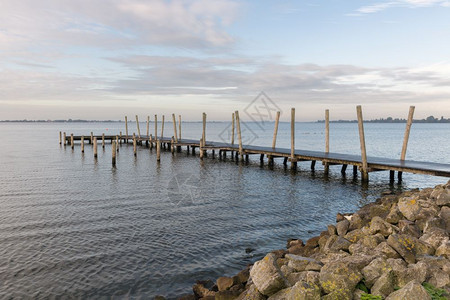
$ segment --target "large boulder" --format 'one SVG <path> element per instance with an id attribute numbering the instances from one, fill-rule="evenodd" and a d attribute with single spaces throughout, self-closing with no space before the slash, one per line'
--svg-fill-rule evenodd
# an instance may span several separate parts
<path id="1" fill-rule="evenodd" d="M 344 219 L 336 224 L 337 233 L 338 235 L 344 237 L 347 232 L 350 225 L 350 222 L 346 219 L 344 217 Z"/>
<path id="2" fill-rule="evenodd" d="M 392 269 L 385 258 L 376 258 L 368 265 L 362 269 L 362 274 L 364 275 L 366 287 L 367 285 L 370 289 L 372 286 L 379 277 L 385 273 L 390 272 Z"/>
<path id="3" fill-rule="evenodd" d="M 323 265 L 321 262 L 311 258 L 299 256 L 297 255 L 288 254 L 285 256 L 288 260 L 288 264 L 286 264 L 296 272 L 301 272 L 307 270 L 321 271 L 320 270 Z"/>
<path id="4" fill-rule="evenodd" d="M 383 274 L 376 280 L 371 289 L 371 294 L 381 296 L 384 298 L 386 297 L 393 292 L 394 292 L 394 274 L 391 270 Z"/>
<path id="5" fill-rule="evenodd" d="M 432 246 L 436 249 L 437 248 L 443 243 L 449 240 L 449 236 L 447 231 L 443 229 L 439 228 L 433 227 L 420 237 L 419 240 L 424 242 L 427 243 Z"/>
<path id="6" fill-rule="evenodd" d="M 411 236 L 402 234 L 391 234 L 387 240 L 388 245 L 392 247 L 395 250 L 404 258 L 406 262 L 411 263 L 416 263 L 416 255 L 434 254 L 434 248 L 430 245 Z"/>
<path id="7" fill-rule="evenodd" d="M 450 259 L 450 241 L 446 240 L 448 241 L 443 242 L 436 250 L 435 256 L 442 256 Z"/>
<path id="8" fill-rule="evenodd" d="M 227 290 L 233 286 L 234 284 L 235 283 L 233 278 L 229 277 L 219 277 L 217 280 L 217 286 L 219 291 L 223 291 Z"/>
<path id="9" fill-rule="evenodd" d="M 321 286 L 325 293 L 340 296 L 340 299 L 351 299 L 354 290 L 359 281 L 362 279 L 362 275 L 358 268 L 358 266 L 352 263 L 349 256 L 349 260 L 343 259 L 331 262 L 325 265 L 321 269 L 319 277 Z"/>
<path id="10" fill-rule="evenodd" d="M 376 216 L 371 220 L 370 225 L 370 234 L 373 235 L 379 233 L 380 233 L 385 237 L 398 232 L 398 229 L 396 228 L 391 224 L 385 221 L 381 218 L 377 216 Z"/>
<path id="11" fill-rule="evenodd" d="M 390 294 L 385 300 L 403 300 L 407 299 L 424 300 L 430 300 L 432 299 L 423 286 L 419 283 L 415 281 L 411 281 L 406 285 L 402 288 L 395 292 Z"/>
<path id="12" fill-rule="evenodd" d="M 258 290 L 255 285 L 252 285 L 248 288 L 237 297 L 236 300 L 264 300 L 266 299 Z"/>
<path id="13" fill-rule="evenodd" d="M 398 207 L 400 211 L 405 217 L 407 219 L 411 221 L 415 221 L 417 216 L 419 213 L 421 208 L 420 207 L 417 197 L 413 196 L 411 197 L 404 197 L 400 198 L 398 203 Z"/>
<path id="14" fill-rule="evenodd" d="M 400 256 L 392 247 L 387 244 L 387 242 L 381 242 L 374 250 L 375 252 L 385 256 L 387 258 L 400 258 Z"/>
<path id="15" fill-rule="evenodd" d="M 268 300 L 321 300 L 321 291 L 319 286 L 314 284 L 310 284 L 306 282 L 299 281 L 292 287 L 284 289 L 280 291 L 268 298 Z"/>
<path id="16" fill-rule="evenodd" d="M 284 288 L 288 285 L 287 281 L 276 262 L 276 257 L 274 254 L 270 253 L 261 260 L 255 263 L 250 271 L 250 276 L 257 289 L 264 295 L 269 296 L 275 293 Z"/>

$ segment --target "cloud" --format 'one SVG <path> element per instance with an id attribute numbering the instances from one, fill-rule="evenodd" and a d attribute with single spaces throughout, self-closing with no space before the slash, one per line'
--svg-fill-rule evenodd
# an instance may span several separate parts
<path id="1" fill-rule="evenodd" d="M 356 10 L 356 13 L 350 14 L 351 15 L 356 16 L 364 14 L 376 13 L 393 7 L 404 7 L 411 8 L 428 7 L 433 6 L 450 7 L 450 1 L 446 0 L 400 0 L 398 1 L 381 2 L 371 5 L 361 7 Z"/>

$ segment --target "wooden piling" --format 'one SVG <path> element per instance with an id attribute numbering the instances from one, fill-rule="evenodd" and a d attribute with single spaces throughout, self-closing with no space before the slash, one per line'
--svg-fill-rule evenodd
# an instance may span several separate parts
<path id="1" fill-rule="evenodd" d="M 235 129 L 235 113 L 232 113 L 232 124 L 231 139 L 231 145 L 234 145 Z"/>
<path id="2" fill-rule="evenodd" d="M 156 140 L 157 156 L 157 160 L 159 163 L 160 159 L 161 147 L 161 142 L 160 140 Z"/>
<path id="3" fill-rule="evenodd" d="M 62 133 L 63 132 L 59 131 L 59 143 L 61 146 L 62 142 Z"/>
<path id="4" fill-rule="evenodd" d="M 63 133 L 64 146 L 68 145 L 67 144 L 67 141 L 66 132 Z"/>
<path id="5" fill-rule="evenodd" d="M 134 156 L 137 156 L 137 143 L 135 135 L 133 137 L 133 148 Z"/>
<path id="6" fill-rule="evenodd" d="M 162 122 L 161 135 L 161 139 L 163 139 L 164 125 L 165 117 L 163 114 L 162 118 Z"/>
<path id="7" fill-rule="evenodd" d="M 115 139 L 116 143 L 117 151 L 118 153 L 120 148 L 119 145 L 119 138 L 117 134 L 116 136 L 116 141 Z"/>
<path id="8" fill-rule="evenodd" d="M 235 111 L 235 116 L 236 120 L 237 130 L 239 145 L 239 153 L 241 160 L 243 159 L 243 155 L 244 155 L 243 151 L 242 138 L 241 132 L 240 121 L 239 112 L 237 111 Z"/>
<path id="9" fill-rule="evenodd" d="M 138 115 L 136 115 L 136 123 L 138 134 L 139 139 L 141 136 L 140 132 L 140 128 L 139 124 Z"/>
<path id="10" fill-rule="evenodd" d="M 291 164 L 291 169 L 296 169 L 297 165 L 297 162 L 295 158 L 295 108 L 291 108 L 291 158 L 290 156 Z"/>
<path id="11" fill-rule="evenodd" d="M 98 142 L 97 141 L 97 137 L 94 137 L 93 146 L 94 159 L 95 158 L 99 157 L 98 156 L 98 151 L 97 146 Z"/>
<path id="12" fill-rule="evenodd" d="M 122 144 L 122 131 L 120 131 L 119 136 L 119 143 Z"/>
<path id="13" fill-rule="evenodd" d="M 105 146 L 105 135 L 103 132 L 102 137 L 102 147 L 104 150 Z"/>
<path id="14" fill-rule="evenodd" d="M 176 124 L 177 126 L 176 121 L 176 117 L 174 113 L 173 112 L 172 117 L 174 131 L 174 135 L 173 137 L 175 142 L 178 142 L 177 128 Z"/>
<path id="15" fill-rule="evenodd" d="M 113 141 L 112 144 L 112 166 L 115 167 L 116 167 L 116 148 L 115 141 Z"/>
<path id="16" fill-rule="evenodd" d="M 328 153 L 329 153 L 329 111 L 327 108 L 325 111 L 325 152 Z M 328 162 L 324 162 L 323 164 L 324 166 L 324 170 L 325 174 L 328 174 L 329 172 L 329 164 Z"/>
<path id="17" fill-rule="evenodd" d="M 81 152 L 84 153 L 84 136 L 81 136 Z"/>
<path id="18" fill-rule="evenodd" d="M 90 136 L 89 144 L 93 144 L 93 131 L 92 133 L 91 131 Z"/>
<path id="19" fill-rule="evenodd" d="M 204 155 L 203 146 L 203 138 L 204 137 L 200 138 L 199 145 L 199 151 L 200 159 L 203 159 Z"/>
<path id="20" fill-rule="evenodd" d="M 149 137 L 149 144 L 151 150 L 153 147 L 153 138 L 151 134 Z"/>
<path id="21" fill-rule="evenodd" d="M 71 135 L 71 148 L 74 149 L 74 137 L 72 132 Z"/>
<path id="22" fill-rule="evenodd" d="M 125 116 L 125 123 L 126 141 L 124 142 L 128 143 L 128 127 L 127 116 Z"/>
<path id="23" fill-rule="evenodd" d="M 401 155 L 401 160 L 405 160 L 406 158 L 407 147 L 409 139 L 410 131 L 412 125 L 415 107 L 416 106 L 410 106 L 407 123 L 406 126 L 404 137 L 402 150 Z M 401 182 L 402 180 L 402 173 L 400 170 L 398 173 L 398 181 Z"/>
<path id="24" fill-rule="evenodd" d="M 179 118 L 178 124 L 179 128 L 179 139 L 181 142 L 182 137 L 181 132 L 182 127 L 181 122 L 181 115 L 178 116 Z"/>
<path id="25" fill-rule="evenodd" d="M 175 150 L 175 146 L 174 145 L 175 141 L 174 136 L 172 136 L 171 141 L 171 153 L 174 154 Z"/>
<path id="26" fill-rule="evenodd" d="M 150 116 L 147 116 L 147 120 L 146 133 L 147 138 L 149 135 L 149 130 Z"/>
<path id="27" fill-rule="evenodd" d="M 202 117 L 202 141 L 203 145 L 201 146 L 205 146 L 206 144 L 206 116 L 207 118 L 206 113 L 203 112 Z"/>
<path id="28" fill-rule="evenodd" d="M 360 105 L 358 105 L 357 108 L 358 125 L 359 131 L 360 140 L 361 156 L 362 160 L 361 173 L 362 180 L 363 182 L 367 182 L 369 180 L 368 167 L 366 149 L 365 140 L 364 129 L 363 120 L 362 109 Z"/>
<path id="29" fill-rule="evenodd" d="M 157 136 L 158 138 L 157 131 L 157 116 L 155 113 L 154 125 L 155 129 L 154 127 L 155 134 L 155 138 L 156 140 L 158 139 Z"/>
<path id="30" fill-rule="evenodd" d="M 272 144 L 272 148 L 275 149 L 276 145 L 277 134 L 278 130 L 280 114 L 280 111 L 277 111 L 277 113 L 275 123 L 273 138 Z"/>

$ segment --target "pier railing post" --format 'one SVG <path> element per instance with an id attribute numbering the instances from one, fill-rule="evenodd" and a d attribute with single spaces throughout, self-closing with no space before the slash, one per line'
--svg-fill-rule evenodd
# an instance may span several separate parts
<path id="1" fill-rule="evenodd" d="M 406 158 L 407 147 L 409 139 L 411 126 L 412 126 L 414 113 L 415 109 L 415 106 L 410 106 L 407 123 L 406 126 L 403 143 L 401 155 L 401 160 L 405 160 Z M 400 170 L 398 173 L 398 181 L 401 182 L 402 180 L 402 173 Z"/>
<path id="2" fill-rule="evenodd" d="M 93 146 L 94 150 L 93 148 L 94 158 L 97 158 L 98 156 L 98 151 L 97 146 L 98 142 L 97 141 L 97 137 L 94 137 Z"/>
<path id="3" fill-rule="evenodd" d="M 128 143 L 128 127 L 127 116 L 125 116 L 125 126 L 126 138 L 125 142 Z M 104 143 L 103 144 L 104 146 Z"/>
<path id="4" fill-rule="evenodd" d="M 116 148 L 115 141 L 113 141 L 112 144 L 112 166 L 115 167 L 116 165 Z"/>
<path id="5" fill-rule="evenodd" d="M 147 124 L 146 129 L 146 135 L 148 138 L 149 134 L 149 130 L 150 116 L 147 116 L 147 122 L 146 126 Z"/>
<path id="6" fill-rule="evenodd" d="M 239 145 L 239 155 L 241 160 L 243 160 L 244 152 L 243 150 L 242 139 L 241 129 L 240 122 L 239 112 L 237 111 L 235 111 L 235 116 L 236 120 L 237 130 Z"/>
<path id="7" fill-rule="evenodd" d="M 141 136 L 140 132 L 140 128 L 139 124 L 138 115 L 136 115 L 136 123 L 138 134 L 139 139 Z"/>
<path id="8" fill-rule="evenodd" d="M 325 151 L 328 155 L 329 151 L 329 111 L 327 108 L 325 111 Z M 325 174 L 328 174 L 329 172 L 329 164 L 328 162 L 324 162 L 324 170 Z"/>
<path id="9" fill-rule="evenodd" d="M 360 140 L 361 156 L 362 160 L 361 173 L 362 181 L 364 182 L 368 182 L 369 178 L 368 170 L 368 166 L 365 141 L 364 129 L 363 120 L 362 109 L 360 105 L 358 105 L 357 108 L 358 125 L 359 131 Z"/>
<path id="10" fill-rule="evenodd" d="M 199 145 L 199 155 L 200 159 L 203 159 L 204 155 L 203 148 L 203 138 L 204 137 L 200 138 Z"/>
<path id="11" fill-rule="evenodd" d="M 291 108 L 291 158 L 290 156 L 291 164 L 291 169 L 296 169 L 297 165 L 297 161 L 295 157 L 295 108 Z"/>
<path id="12" fill-rule="evenodd" d="M 84 153 L 84 136 L 81 136 L 81 152 Z"/>
<path id="13" fill-rule="evenodd" d="M 175 142 L 178 142 L 177 128 L 176 124 L 177 126 L 176 121 L 176 117 L 174 113 L 173 112 L 172 117 L 174 131 L 174 135 L 173 137 Z"/>

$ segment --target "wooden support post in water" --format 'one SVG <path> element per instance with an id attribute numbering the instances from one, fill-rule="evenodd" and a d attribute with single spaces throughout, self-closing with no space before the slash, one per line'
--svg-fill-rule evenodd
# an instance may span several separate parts
<path id="1" fill-rule="evenodd" d="M 161 142 L 160 140 L 156 140 L 157 156 L 157 161 L 160 162 L 161 146 Z"/>
<path id="2" fill-rule="evenodd" d="M 176 124 L 177 126 L 176 121 L 176 117 L 174 113 L 173 112 L 172 117 L 174 131 L 174 135 L 173 137 L 175 142 L 178 142 L 177 128 Z"/>
<path id="3" fill-rule="evenodd" d="M 71 148 L 74 149 L 74 137 L 72 132 L 71 135 Z"/>
<path id="4" fill-rule="evenodd" d="M 133 136 L 133 146 L 134 156 L 137 156 L 137 143 L 136 138 L 137 137 Z"/>
<path id="5" fill-rule="evenodd" d="M 343 166 L 342 164 L 341 173 L 341 174 L 345 174 L 346 173 L 347 165 L 348 164 L 344 164 Z"/>
<path id="6" fill-rule="evenodd" d="M 119 136 L 119 141 L 121 145 L 122 143 L 122 131 L 120 131 Z"/>
<path id="7" fill-rule="evenodd" d="M 295 158 L 295 108 L 291 108 L 291 158 L 290 156 L 291 162 L 291 169 L 296 169 L 297 165 L 297 162 Z"/>
<path id="8" fill-rule="evenodd" d="M 358 105 L 357 108 L 358 126 L 359 130 L 360 142 L 361 154 L 362 160 L 361 173 L 362 181 L 367 183 L 369 179 L 368 168 L 366 149 L 365 140 L 364 129 L 363 120 L 362 109 L 360 105 Z"/>
<path id="9" fill-rule="evenodd" d="M 243 154 L 244 156 L 243 150 L 242 139 L 240 123 L 239 112 L 237 111 L 235 111 L 235 115 L 237 127 L 237 131 L 239 144 L 239 151 L 240 159 L 243 160 Z"/>
<path id="10" fill-rule="evenodd" d="M 138 115 L 136 115 L 136 122 L 138 134 L 139 139 L 141 137 L 140 130 L 139 122 L 138 117 Z"/>
<path id="11" fill-rule="evenodd" d="M 112 166 L 115 167 L 116 165 L 116 148 L 115 141 L 113 141 L 112 145 L 111 149 L 112 147 Z"/>
<path id="12" fill-rule="evenodd" d="M 391 170 L 390 171 L 390 183 L 393 183 L 395 178 L 395 171 Z"/>
<path id="13" fill-rule="evenodd" d="M 105 135 L 103 132 L 102 137 L 102 147 L 104 150 L 105 146 Z"/>
<path id="14" fill-rule="evenodd" d="M 127 116 L 125 116 L 125 127 L 126 137 L 126 141 L 124 142 L 128 143 L 128 127 Z"/>
<path id="15" fill-rule="evenodd" d="M 315 170 L 315 166 L 316 162 L 314 159 L 312 162 L 311 160 L 311 170 L 315 171 L 313 170 Z"/>
<path id="16" fill-rule="evenodd" d="M 98 156 L 98 151 L 97 146 L 98 142 L 97 141 L 97 137 L 94 137 L 93 148 L 94 158 L 97 158 Z"/>
<path id="17" fill-rule="evenodd" d="M 92 144 L 93 142 L 93 132 L 91 132 L 90 137 L 89 144 Z"/>
<path id="18" fill-rule="evenodd" d="M 203 159 L 204 154 L 203 149 L 203 138 L 204 137 L 200 138 L 199 145 L 200 154 L 199 152 L 200 155 L 200 159 Z"/>
<path id="19" fill-rule="evenodd" d="M 273 138 L 272 144 L 272 148 L 275 149 L 276 145 L 277 134 L 278 130 L 280 114 L 280 111 L 277 111 L 277 113 L 275 123 Z"/>
<path id="20" fill-rule="evenodd" d="M 231 145 L 234 145 L 235 129 L 235 113 L 232 113 L 232 124 L 231 139 Z"/>
<path id="21" fill-rule="evenodd" d="M 59 131 L 59 143 L 61 146 L 62 142 L 62 133 L 63 132 Z"/>
<path id="22" fill-rule="evenodd" d="M 407 123 L 406 126 L 404 137 L 402 150 L 401 155 L 401 160 L 405 160 L 406 158 L 407 147 L 409 139 L 410 131 L 413 121 L 415 106 L 410 106 Z M 402 180 L 402 173 L 400 170 L 398 173 L 398 181 L 401 182 Z"/>
<path id="23" fill-rule="evenodd" d="M 81 152 L 84 153 L 84 136 L 81 136 Z"/>
<path id="24" fill-rule="evenodd" d="M 179 139 L 181 142 L 182 137 L 181 132 L 182 127 L 181 122 L 181 115 L 178 116 L 179 118 L 178 124 L 179 128 Z"/>
<path id="25" fill-rule="evenodd" d="M 329 153 L 329 111 L 327 108 L 325 111 L 325 152 L 328 153 Z M 328 174 L 329 172 L 329 164 L 328 162 L 324 162 L 324 170 L 325 174 Z"/>
<path id="26" fill-rule="evenodd" d="M 162 122 L 161 135 L 161 141 L 163 139 L 164 125 L 165 117 L 163 114 L 162 118 Z"/>
<path id="27" fill-rule="evenodd" d="M 147 120 L 146 133 L 147 138 L 149 135 L 149 130 L 150 116 L 147 116 Z"/>
<path id="28" fill-rule="evenodd" d="M 356 178 L 357 175 L 357 172 L 358 168 L 355 164 L 353 167 L 353 174 Z"/>
<path id="29" fill-rule="evenodd" d="M 157 116 L 155 113 L 154 125 L 155 129 L 154 127 L 155 135 L 155 140 L 159 139 L 156 137 L 158 137 L 157 132 Z M 156 148 L 156 145 L 155 146 Z"/>
<path id="30" fill-rule="evenodd" d="M 205 146 L 206 144 L 206 116 L 207 118 L 206 113 L 203 112 L 202 117 L 202 141 L 203 145 L 201 146 Z"/>
<path id="31" fill-rule="evenodd" d="M 116 134 L 116 142 L 117 152 L 119 152 L 119 138 Z"/>
<path id="32" fill-rule="evenodd" d="M 153 147 L 153 138 L 151 134 L 150 133 L 149 140 L 149 144 L 151 150 Z"/>
<path id="33" fill-rule="evenodd" d="M 175 141 L 174 136 L 172 136 L 171 141 L 171 153 L 174 154 L 175 150 L 175 144 L 174 146 Z"/>
<path id="34" fill-rule="evenodd" d="M 64 132 L 63 135 L 64 142 L 64 146 L 68 145 L 67 144 L 67 141 L 66 132 Z"/>

